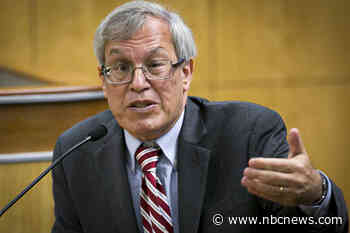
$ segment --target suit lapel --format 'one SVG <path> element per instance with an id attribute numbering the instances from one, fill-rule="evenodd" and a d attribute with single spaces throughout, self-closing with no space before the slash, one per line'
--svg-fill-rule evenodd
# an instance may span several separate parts
<path id="1" fill-rule="evenodd" d="M 188 233 L 197 232 L 200 220 L 201 210 L 203 203 L 205 192 L 208 166 L 210 158 L 210 150 L 200 145 L 201 140 L 207 133 L 203 120 L 200 116 L 198 107 L 189 99 L 185 111 L 185 117 L 181 132 L 179 136 L 177 157 L 178 165 L 178 189 L 179 231 Z M 105 203 L 103 205 L 106 209 L 102 211 L 110 211 L 111 219 L 116 223 L 108 230 L 119 232 L 138 232 L 136 217 L 134 212 L 128 180 L 125 166 L 126 150 L 126 146 L 123 137 L 122 129 L 117 124 L 114 119 L 106 124 L 108 130 L 108 134 L 103 140 L 103 145 L 95 153 L 96 172 L 99 174 L 101 183 L 99 185 L 104 196 Z"/>
<path id="2" fill-rule="evenodd" d="M 201 208 L 203 203 L 206 185 L 208 167 L 211 151 L 200 145 L 200 140 L 206 133 L 206 129 L 203 120 L 199 117 L 199 108 L 189 100 L 186 106 L 184 124 L 180 135 L 179 135 L 178 158 L 178 192 L 179 200 L 178 204 L 179 214 L 179 224 L 180 232 L 184 232 L 188 233 L 197 232 L 199 224 L 201 212 Z"/>
<path id="3" fill-rule="evenodd" d="M 113 119 L 105 125 L 108 129 L 108 134 L 104 140 L 104 145 L 95 154 L 95 161 L 97 172 L 100 177 L 101 192 L 104 197 L 105 202 L 104 203 L 105 211 L 109 212 L 112 222 L 112 226 L 111 232 L 138 232 L 137 224 L 132 202 L 129 184 L 125 165 L 126 151 L 122 130 Z"/>

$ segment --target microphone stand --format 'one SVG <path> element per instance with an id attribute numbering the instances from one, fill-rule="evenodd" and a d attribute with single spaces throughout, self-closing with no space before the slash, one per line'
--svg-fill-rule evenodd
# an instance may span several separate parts
<path id="1" fill-rule="evenodd" d="M 30 184 L 19 194 L 3 208 L 0 212 L 0 217 L 13 205 L 26 193 L 35 185 L 48 173 L 55 167 L 68 155 L 74 150 L 94 138 L 91 136 L 89 136 L 77 144 L 75 145 L 63 154 L 58 158 L 44 171 L 35 179 L 34 179 L 32 183 Z"/>

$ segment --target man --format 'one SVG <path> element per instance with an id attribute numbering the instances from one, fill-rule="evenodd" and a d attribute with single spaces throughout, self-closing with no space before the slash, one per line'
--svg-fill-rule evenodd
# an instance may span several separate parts
<path id="1" fill-rule="evenodd" d="M 277 113 L 255 104 L 236 102 L 225 102 L 217 103 L 194 97 L 187 97 L 192 77 L 193 65 L 196 49 L 190 30 L 176 13 L 166 11 L 161 5 L 140 1 L 127 3 L 117 8 L 106 17 L 96 31 L 95 40 L 95 52 L 99 62 L 99 74 L 110 109 L 78 124 L 63 134 L 58 140 L 54 153 L 54 159 L 99 125 L 104 125 L 108 130 L 107 135 L 98 141 L 84 145 L 67 158 L 53 171 L 53 186 L 56 218 L 52 232 L 179 232 L 183 233 L 198 232 L 278 232 L 285 229 L 293 229 L 302 232 L 347 232 L 348 226 L 347 210 L 341 191 L 327 176 L 312 167 L 297 129 L 291 129 L 287 143 L 285 125 Z M 341 221 L 326 225 L 316 224 L 321 217 L 340 217 Z M 254 217 L 258 222 L 249 224 L 232 222 L 233 217 Z M 294 220 L 302 217 L 307 220 L 303 224 Z"/>

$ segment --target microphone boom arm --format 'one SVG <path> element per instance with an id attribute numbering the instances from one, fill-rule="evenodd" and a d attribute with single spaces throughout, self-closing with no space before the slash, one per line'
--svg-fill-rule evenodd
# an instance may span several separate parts
<path id="1" fill-rule="evenodd" d="M 83 140 L 75 145 L 63 154 L 58 158 L 45 170 L 36 178 L 33 180 L 31 184 L 30 184 L 19 194 L 3 208 L 0 212 L 0 217 L 13 205 L 34 186 L 48 173 L 54 168 L 68 155 L 74 150 L 76 149 L 87 142 L 95 139 L 91 136 L 88 136 Z"/>

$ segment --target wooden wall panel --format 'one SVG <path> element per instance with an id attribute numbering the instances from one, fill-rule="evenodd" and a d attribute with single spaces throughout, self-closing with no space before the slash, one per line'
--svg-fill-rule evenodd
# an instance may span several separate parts
<path id="1" fill-rule="evenodd" d="M 37 68 L 36 75 L 47 78 L 52 78 L 59 83 L 73 85 L 94 85 L 99 84 L 99 79 L 97 75 L 97 64 L 93 50 L 93 36 L 100 19 L 96 17 L 93 1 L 74 1 L 68 0 L 54 1 L 38 0 L 37 15 Z"/>
<path id="2" fill-rule="evenodd" d="M 97 101 L 93 101 L 70 103 L 45 103 L 35 104 L 13 105 L 8 105 L 0 106 L 1 115 L 0 116 L 0 141 L 4 146 L 0 146 L 0 153 L 12 153 L 25 152 L 48 151 L 52 150 L 59 135 L 78 122 L 88 117 L 104 110 L 108 108 L 106 101 L 102 100 Z"/>
<path id="3" fill-rule="evenodd" d="M 350 34 L 347 29 L 350 18 L 347 13 L 342 10 L 345 8 L 350 9 L 350 3 L 339 1 L 330 8 L 328 1 L 310 1 L 306 3 L 301 1 L 277 1 L 256 1 L 218 1 L 215 9 L 216 15 L 215 19 L 217 27 L 213 31 L 218 36 L 215 42 L 217 46 L 217 75 L 220 81 L 225 88 L 231 88 L 224 81 L 239 80 L 260 81 L 267 80 L 264 84 L 268 86 L 270 81 L 283 82 L 289 82 L 291 78 L 298 80 L 302 83 L 305 79 L 318 81 L 319 79 L 336 81 L 342 79 L 349 74 L 350 70 L 347 62 L 350 57 L 349 52 L 349 44 Z"/>
<path id="4" fill-rule="evenodd" d="M 0 106 L 0 139 L 1 145 L 0 150 L 0 154 L 7 153 L 48 151 L 52 150 L 59 135 L 78 122 L 106 109 L 108 103 L 104 100 L 96 100 L 94 101 L 84 101 L 68 103 L 49 103 L 6 105 Z M 40 182 L 40 183 L 29 192 L 7 212 L 1 217 L 0 224 L 0 232 L 25 233 L 39 232 L 38 233 L 50 232 L 54 218 L 51 173 Z M 34 163 L 10 164 L 0 164 L 0 207 L 1 209 L 37 176 L 49 166 L 49 162 L 38 162 Z"/>
<path id="5" fill-rule="evenodd" d="M 21 71 L 30 70 L 32 65 L 31 60 L 34 52 L 32 48 L 33 40 L 33 25 L 31 24 L 34 12 L 31 11 L 30 0 L 18 0 L 15 5 L 14 2 L 9 0 L 5 0 L 0 2 L 0 66 L 3 66 Z"/>
<path id="6" fill-rule="evenodd" d="M 54 219 L 53 208 L 52 183 L 51 174 L 48 174 L 47 177 L 43 178 L 38 184 L 1 217 L 0 224 L 0 232 L 23 233 L 45 233 L 50 232 Z M 47 161 L 40 163 L 31 163 L 0 165 L 0 181 L 1 187 L 0 204 L 2 208 L 33 180 L 37 176 L 50 165 Z"/>

